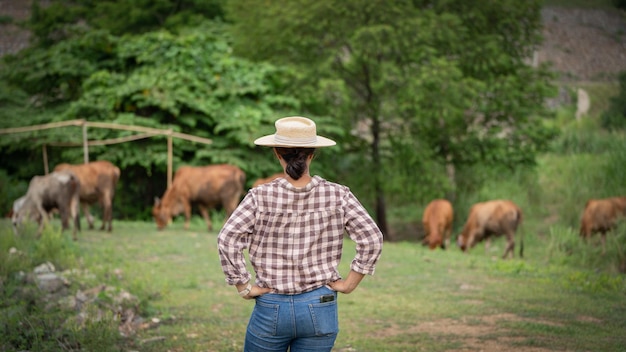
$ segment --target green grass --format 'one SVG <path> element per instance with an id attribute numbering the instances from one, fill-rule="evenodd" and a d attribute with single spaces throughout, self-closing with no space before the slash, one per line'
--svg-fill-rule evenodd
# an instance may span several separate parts
<path id="1" fill-rule="evenodd" d="M 526 259 L 499 260 L 504 244 L 503 240 L 494 241 L 488 253 L 481 244 L 465 255 L 457 249 L 431 251 L 415 242 L 386 243 L 375 275 L 366 278 L 354 293 L 339 296 L 340 333 L 335 346 L 335 351 L 445 351 L 459 349 L 479 349 L 478 342 L 502 351 L 521 351 L 539 348 L 556 351 L 569 350 L 622 351 L 625 344 L 626 281 L 623 275 L 599 274 L 596 267 L 583 268 L 567 260 L 567 252 L 571 246 L 586 256 L 596 255 L 597 247 L 586 248 L 575 241 L 576 235 L 558 229 L 546 238 L 529 235 L 526 240 Z M 157 231 L 152 223 L 116 221 L 114 233 L 83 231 L 77 243 L 83 265 L 97 277 L 83 285 L 83 290 L 103 282 L 129 291 L 142 299 L 142 314 L 145 319 L 159 318 L 160 322 L 156 327 L 139 331 L 137 335 L 125 342 L 124 350 L 159 351 L 241 351 L 247 322 L 254 303 L 238 297 L 234 288 L 226 285 L 218 260 L 215 232 L 208 233 L 201 222 L 195 221 L 187 232 L 178 221 L 164 231 Z M 346 274 L 355 249 L 351 241 L 347 240 L 340 272 Z M 562 244 L 564 236 L 572 237 Z"/>

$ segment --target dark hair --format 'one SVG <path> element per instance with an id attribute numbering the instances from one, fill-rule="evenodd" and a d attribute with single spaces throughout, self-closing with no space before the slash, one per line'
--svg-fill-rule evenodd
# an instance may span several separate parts
<path id="1" fill-rule="evenodd" d="M 315 148 L 293 148 L 275 147 L 276 152 L 285 160 L 286 164 L 286 172 L 289 176 L 295 180 L 300 179 L 306 169 L 306 161 L 309 155 L 314 154 L 316 150 Z"/>

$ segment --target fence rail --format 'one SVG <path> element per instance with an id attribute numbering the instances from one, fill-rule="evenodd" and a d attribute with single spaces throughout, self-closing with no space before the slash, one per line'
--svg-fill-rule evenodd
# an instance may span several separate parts
<path id="1" fill-rule="evenodd" d="M 212 144 L 212 140 L 205 138 L 173 131 L 172 129 L 159 129 L 140 126 L 133 126 L 114 123 L 98 122 L 91 122 L 84 119 L 72 120 L 20 127 L 0 129 L 0 135 L 32 132 L 56 128 L 71 127 L 71 126 L 82 127 L 83 133 L 83 139 L 82 143 L 58 141 L 42 145 L 42 151 L 45 173 L 49 172 L 46 146 L 71 147 L 83 146 L 85 163 L 89 162 L 89 146 L 98 146 L 123 143 L 156 136 L 166 136 L 168 149 L 167 182 L 168 189 L 171 185 L 173 172 L 173 146 L 172 139 L 176 138 L 209 145 Z M 143 133 L 135 135 L 103 140 L 88 140 L 87 127 L 122 130 Z"/>

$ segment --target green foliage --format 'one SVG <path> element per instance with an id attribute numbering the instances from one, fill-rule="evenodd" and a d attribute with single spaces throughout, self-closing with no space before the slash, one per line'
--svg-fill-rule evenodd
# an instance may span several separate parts
<path id="1" fill-rule="evenodd" d="M 20 236 L 15 236 L 11 228 L 11 225 L 8 219 L 3 219 L 0 223 L 0 264 L 0 277 L 9 277 L 21 271 L 27 271 L 45 262 L 50 262 L 57 268 L 61 270 L 73 267 L 77 265 L 77 259 L 78 249 L 72 239 L 70 233 L 61 233 L 58 221 L 51 221 L 49 225 L 45 227 L 39 240 L 36 235 L 37 225 L 29 222 L 24 223 L 20 229 Z"/>
<path id="2" fill-rule="evenodd" d="M 618 94 L 610 99 L 610 106 L 602 115 L 601 121 L 604 128 L 611 130 L 626 130 L 626 70 L 619 75 L 619 90 Z"/>
<path id="3" fill-rule="evenodd" d="M 79 324 L 75 321 L 70 320 L 64 330 L 64 333 L 68 335 L 67 339 L 75 343 L 81 350 L 90 351 L 104 351 L 109 352 L 120 351 L 120 334 L 118 330 L 119 321 L 110 310 L 103 313 L 99 312 L 94 306 L 86 314 L 88 318 L 84 324 Z"/>
<path id="4" fill-rule="evenodd" d="M 10 16 L 0 15 L 0 25 L 4 25 L 13 23 L 14 21 L 12 17 Z"/>
<path id="5" fill-rule="evenodd" d="M 544 109 L 543 99 L 555 93 L 547 67 L 531 68 L 524 62 L 540 40 L 540 1 L 468 2 L 464 1 L 383 3 L 354 0 L 341 2 L 304 0 L 275 2 L 264 4 L 248 0 L 227 2 L 227 14 L 232 21 L 235 52 L 260 62 L 267 60 L 297 67 L 302 81 L 303 110 L 336 117 L 339 124 L 354 132 L 352 137 L 342 141 L 347 151 L 368 156 L 356 155 L 354 174 L 370 176 L 365 181 L 377 203 L 377 209 L 384 209 L 384 196 L 399 189 L 410 190 L 404 194 L 425 197 L 415 191 L 416 185 L 439 187 L 432 194 L 446 193 L 456 188 L 454 179 L 433 185 L 432 178 L 439 178 L 445 168 L 482 163 L 515 167 L 534 163 L 537 155 L 547 149 L 549 141 L 556 136 L 556 130 L 543 122 L 553 114 Z M 389 174 L 396 175 L 398 166 L 406 160 L 406 150 L 415 150 L 421 159 L 430 158 L 416 166 L 411 178 L 397 177 L 390 181 Z M 426 173 L 421 167 L 430 166 Z M 390 182 L 398 182 L 389 189 Z"/>
<path id="6" fill-rule="evenodd" d="M 115 35 L 136 34 L 162 29 L 175 29 L 181 27 L 196 25 L 207 19 L 218 19 L 223 17 L 223 0 L 104 0 L 52 0 L 44 7 L 37 1 L 33 2 L 31 18 L 27 21 L 26 25 L 34 34 L 38 45 L 46 47 L 81 34 L 92 29 L 105 29 Z"/>
<path id="7" fill-rule="evenodd" d="M 36 106 L 43 107 L 49 107 L 64 103 L 78 98 L 82 92 L 81 87 L 83 81 L 99 69 L 117 65 L 114 61 L 115 39 L 104 31 L 90 31 L 82 35 L 45 48 L 33 47 L 24 50 L 13 56 L 4 57 L 5 66 L 1 73 L 1 77 L 13 87 L 19 87 L 20 91 L 26 92 L 30 96 L 37 96 Z"/>
<path id="8" fill-rule="evenodd" d="M 559 137 L 552 142 L 550 146 L 552 151 L 557 154 L 567 155 L 580 154 L 602 154 L 607 152 L 616 151 L 626 146 L 626 136 L 623 132 L 615 131 L 612 132 L 604 130 L 598 129 L 595 121 L 590 119 L 582 119 L 579 121 L 575 121 L 567 125 L 563 128 Z"/>
<path id="9" fill-rule="evenodd" d="M 26 224 L 18 236 L 14 235 L 7 220 L 1 220 L 0 225 L 0 322 L 0 349 L 10 351 L 15 350 L 58 351 L 61 345 L 63 350 L 83 349 L 87 350 L 110 351 L 119 350 L 116 346 L 120 339 L 117 329 L 118 321 L 112 316 L 105 316 L 95 319 L 80 327 L 75 324 L 65 324 L 73 321 L 74 310 L 62 309 L 58 306 L 50 304 L 50 297 L 44 297 L 43 291 L 39 290 L 30 277 L 34 268 L 42 263 L 51 262 L 58 271 L 77 268 L 79 249 L 69 235 L 61 233 L 59 229 L 49 225 L 44 230 L 40 239 L 36 235 L 37 226 L 33 224 Z"/>
<path id="10" fill-rule="evenodd" d="M 626 194 L 626 186 L 623 181 L 626 177 L 626 171 L 624 167 L 626 160 L 626 149 L 623 144 L 616 144 L 616 147 L 603 153 L 591 154 L 577 154 L 564 156 L 548 155 L 540 159 L 539 167 L 543 170 L 541 184 L 542 189 L 547 189 L 551 190 L 543 196 L 544 207 L 548 207 L 554 213 L 558 214 L 559 220 L 568 225 L 577 228 L 579 223 L 583 208 L 588 199 L 618 196 Z M 623 137 L 619 137 L 614 140 L 623 140 Z"/>
<path id="11" fill-rule="evenodd" d="M 22 116 L 11 115 L 9 119 L 2 121 L 2 128 L 75 119 L 83 119 L 162 129 L 166 129 L 211 139 L 213 144 L 206 146 L 174 138 L 174 166 L 231 163 L 243 168 L 251 184 L 255 179 L 273 173 L 277 166 L 271 154 L 254 148 L 252 142 L 260 133 L 271 133 L 275 117 L 298 113 L 300 102 L 290 90 L 290 80 L 295 72 L 268 64 L 255 64 L 233 56 L 226 29 L 222 23 L 204 23 L 193 28 L 183 29 L 176 33 L 163 30 L 139 35 L 114 36 L 103 30 L 91 31 L 45 48 L 34 48 L 7 59 L 0 76 L 6 79 L 6 89 L 0 90 L 0 104 L 16 112 L 23 110 Z M 164 137 L 153 137 L 129 143 L 89 147 L 90 160 L 108 160 L 118 165 L 123 171 L 118 195 L 126 200 L 120 205 L 119 217 L 147 219 L 153 196 L 161 196 L 165 188 L 167 157 L 167 145 Z M 79 126 L 66 128 L 15 134 L 0 140 L 0 168 L 16 179 L 27 181 L 34 175 L 44 173 L 41 157 L 42 146 L 46 144 L 50 169 L 60 162 L 80 163 L 83 159 L 83 148 L 52 148 L 48 145 L 62 141 L 80 145 L 83 136 Z M 102 140 L 131 136 L 134 132 L 89 128 L 89 140 Z M 320 133 L 343 134 L 340 128 L 320 125 Z M 26 103 L 29 96 L 38 96 L 40 109 Z M 27 167 L 11 162 L 14 158 L 31 160 Z M 28 70 L 19 63 L 30 62 Z"/>
<path id="12" fill-rule="evenodd" d="M 577 289 L 592 292 L 610 291 L 623 288 L 626 284 L 623 276 L 615 278 L 615 274 L 623 274 L 626 268 L 626 223 L 622 222 L 617 229 L 608 233 L 606 243 L 606 253 L 602 254 L 602 247 L 599 233 L 592 237 L 588 244 L 580 237 L 577 228 L 565 227 L 557 225 L 551 227 L 549 231 L 547 249 L 548 249 L 547 258 L 552 263 L 580 268 L 591 268 L 598 272 L 590 275 L 580 272 L 566 278 L 567 284 Z"/>
<path id="13" fill-rule="evenodd" d="M 8 212 L 12 207 L 13 201 L 25 194 L 28 186 L 26 182 L 22 182 L 9 176 L 5 170 L 0 170 L 0 211 L 4 212 Z"/>

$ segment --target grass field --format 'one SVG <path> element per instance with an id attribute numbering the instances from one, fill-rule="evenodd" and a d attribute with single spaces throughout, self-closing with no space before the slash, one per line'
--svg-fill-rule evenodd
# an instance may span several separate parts
<path id="1" fill-rule="evenodd" d="M 555 255 L 554 236 L 571 236 L 578 243 L 575 232 L 562 229 L 542 238 L 525 233 L 525 259 L 499 260 L 505 240 L 494 241 L 488 253 L 481 244 L 465 255 L 454 246 L 446 251 L 431 251 L 415 242 L 386 243 L 375 275 L 366 278 L 354 293 L 339 296 L 340 332 L 334 351 L 623 351 L 626 344 L 626 281 L 623 276 L 576 268 L 562 261 L 560 255 Z M 232 287 L 225 285 L 216 250 L 216 233 L 208 233 L 196 218 L 191 230 L 184 230 L 180 220 L 164 231 L 157 231 L 153 223 L 116 221 L 114 233 L 84 230 L 75 245 L 80 257 L 78 261 L 98 278 L 82 285 L 83 290 L 102 283 L 123 288 L 142 299 L 142 316 L 147 320 L 157 318 L 160 322 L 149 329 L 142 330 L 126 341 L 123 350 L 156 351 L 241 351 L 248 317 L 254 302 L 241 299 Z M 347 239 L 340 271 L 345 275 L 354 252 L 353 243 Z M 599 255 L 599 248 L 572 244 L 586 255 Z M 612 246 L 626 238 L 626 230 L 610 238 Z M 2 222 L 2 236 L 13 235 L 6 230 L 7 222 Z"/>

